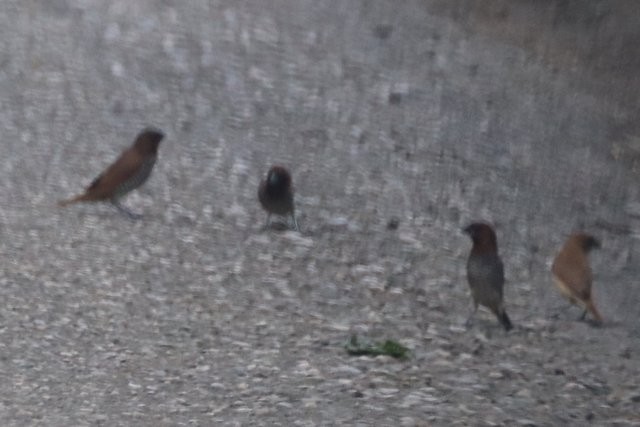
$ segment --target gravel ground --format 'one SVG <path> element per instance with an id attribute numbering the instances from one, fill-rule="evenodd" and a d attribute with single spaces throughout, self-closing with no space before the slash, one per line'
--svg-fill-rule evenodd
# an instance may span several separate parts
<path id="1" fill-rule="evenodd" d="M 631 2 L 540 2 L 378 1 L 298 1 L 5 0 L 0 7 L 0 168 L 0 250 L 0 423 L 4 426 L 289 425 L 522 426 L 589 425 L 640 426 L 640 286 L 640 195 L 637 185 L 640 166 L 639 4 Z M 146 217 L 133 223 L 107 205 L 80 205 L 58 210 L 55 203 L 86 186 L 148 124 L 167 132 L 152 179 L 124 202 Z M 495 222 L 507 275 L 506 302 L 516 329 L 505 334 L 489 313 L 481 311 L 471 329 L 462 326 L 471 308 L 463 268 L 470 244 L 459 228 L 475 218 Z M 607 323 L 600 329 L 576 320 L 580 310 L 567 307 L 550 283 L 549 262 L 568 233 L 577 227 L 591 232 L 603 241 L 603 250 L 593 253 L 596 298 Z M 262 230 L 265 218 L 255 198 L 258 183 L 272 162 L 287 165 L 293 172 L 302 232 Z M 395 339 L 411 349 L 409 360 L 348 356 L 342 346 L 353 333 L 375 340 Z"/>

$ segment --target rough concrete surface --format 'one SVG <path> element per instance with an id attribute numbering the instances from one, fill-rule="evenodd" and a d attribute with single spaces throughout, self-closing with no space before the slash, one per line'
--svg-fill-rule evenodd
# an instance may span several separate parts
<path id="1" fill-rule="evenodd" d="M 640 425 L 640 293 L 639 88 L 640 4 L 630 1 L 358 1 L 4 0 L 0 6 L 0 302 L 0 425 L 7 426 L 287 425 L 472 426 Z M 124 203 L 146 217 L 134 223 L 104 203 L 57 209 L 56 200 L 78 193 L 148 124 L 167 132 L 152 179 Z M 463 270 L 470 243 L 460 228 L 476 218 L 494 222 L 506 268 L 506 305 L 516 329 L 506 335 L 488 312 L 481 311 L 471 329 L 462 327 L 471 307 Z M 607 322 L 600 329 L 576 320 L 581 311 L 567 306 L 550 284 L 549 262 L 569 232 L 580 227 L 601 239 L 604 247 L 593 255 L 595 298 Z M 272 163 L 286 164 L 292 171 L 302 232 L 262 230 L 265 219 L 255 197 L 258 183 Z M 353 333 L 375 340 L 394 339 L 412 349 L 408 360 L 348 356 L 342 346 Z M 398 229 L 386 228 L 396 218 Z"/>

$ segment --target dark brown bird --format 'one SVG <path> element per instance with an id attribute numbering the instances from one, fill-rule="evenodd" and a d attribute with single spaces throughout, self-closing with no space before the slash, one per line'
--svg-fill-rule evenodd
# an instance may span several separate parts
<path id="1" fill-rule="evenodd" d="M 560 291 L 570 302 L 583 308 L 584 310 L 581 320 L 585 318 L 587 311 L 591 313 L 596 322 L 601 323 L 604 321 L 595 306 L 591 292 L 593 277 L 588 257 L 588 253 L 595 248 L 600 248 L 600 243 L 593 236 L 583 233 L 573 233 L 567 240 L 555 258 L 552 267 L 552 273 L 555 285 Z"/>
<path id="2" fill-rule="evenodd" d="M 462 230 L 471 237 L 473 244 L 467 263 L 467 276 L 473 301 L 474 308 L 466 323 L 469 326 L 480 304 L 488 308 L 492 311 L 507 332 L 513 327 L 504 307 L 503 297 L 504 275 L 504 269 L 502 261 L 499 256 L 496 235 L 492 227 L 485 223 L 473 223 Z"/>
<path id="3" fill-rule="evenodd" d="M 155 129 L 147 128 L 138 135 L 132 146 L 123 152 L 116 161 L 112 164 L 87 187 L 84 193 L 70 199 L 59 202 L 59 206 L 65 206 L 73 203 L 82 202 L 109 201 L 120 211 L 132 218 L 136 219 L 141 217 L 141 215 L 133 213 L 120 204 L 120 199 L 133 190 L 144 184 L 149 177 L 155 164 L 157 157 L 158 147 L 165 134 Z"/>
<path id="4" fill-rule="evenodd" d="M 294 201 L 294 192 L 292 186 L 292 179 L 290 174 L 287 169 L 281 166 L 272 166 L 268 171 L 266 179 L 262 180 L 259 186 L 258 193 L 259 200 L 262 206 L 268 212 L 266 226 L 269 227 L 272 214 L 284 216 L 291 216 L 295 231 L 299 231 L 299 229 L 295 214 Z"/>

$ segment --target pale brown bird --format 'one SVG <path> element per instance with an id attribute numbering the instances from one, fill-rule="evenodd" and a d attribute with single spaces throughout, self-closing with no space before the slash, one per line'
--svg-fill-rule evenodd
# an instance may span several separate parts
<path id="1" fill-rule="evenodd" d="M 142 216 L 130 211 L 120 204 L 120 199 L 133 190 L 144 184 L 148 179 L 157 160 L 158 147 L 165 134 L 155 129 L 147 128 L 138 135 L 132 146 L 123 152 L 114 163 L 113 163 L 88 186 L 84 193 L 70 199 L 58 202 L 59 206 L 65 206 L 73 203 L 82 202 L 109 201 L 121 212 L 132 218 L 137 219 Z"/>
<path id="2" fill-rule="evenodd" d="M 552 274 L 555 285 L 560 291 L 570 302 L 583 308 L 584 310 L 581 320 L 585 318 L 587 312 L 591 313 L 596 322 L 601 323 L 603 320 L 594 303 L 591 290 L 592 286 L 593 276 L 588 257 L 589 252 L 595 248 L 600 248 L 600 242 L 592 236 L 584 233 L 578 233 L 571 234 L 555 258 L 552 267 Z"/>
<path id="3" fill-rule="evenodd" d="M 485 223 L 473 223 L 462 230 L 471 237 L 473 244 L 467 263 L 467 277 L 471 292 L 474 308 L 466 323 L 470 325 L 479 305 L 483 305 L 491 310 L 505 330 L 509 331 L 513 326 L 506 312 L 503 299 L 504 273 L 503 263 L 499 256 L 496 235 L 492 227 Z"/>
<path id="4" fill-rule="evenodd" d="M 266 179 L 262 180 L 258 189 L 258 198 L 262 206 L 267 212 L 267 221 L 265 227 L 269 227 L 272 214 L 284 216 L 290 215 L 295 230 L 299 231 L 297 220 L 295 215 L 294 194 L 291 176 L 287 169 L 281 166 L 272 166 L 268 171 Z"/>

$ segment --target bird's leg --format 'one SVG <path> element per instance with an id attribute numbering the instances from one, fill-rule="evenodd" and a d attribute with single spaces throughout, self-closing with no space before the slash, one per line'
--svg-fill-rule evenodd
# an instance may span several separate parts
<path id="1" fill-rule="evenodd" d="M 582 314 L 579 318 L 580 321 L 584 321 L 586 317 L 587 312 L 587 308 L 586 310 L 585 308 Z"/>
<path id="2" fill-rule="evenodd" d="M 271 213 L 268 213 L 267 216 L 266 222 L 263 229 L 266 230 L 268 230 L 270 226 L 271 222 Z"/>
<path id="3" fill-rule="evenodd" d="M 135 213 L 131 211 L 122 205 L 120 203 L 117 199 L 112 199 L 111 202 L 120 212 L 128 217 L 133 220 L 138 220 L 142 218 L 144 216 L 141 214 Z"/>
<path id="4" fill-rule="evenodd" d="M 558 306 L 552 308 L 551 311 L 554 312 L 551 316 L 554 319 L 559 319 L 562 312 L 569 311 L 576 304 L 571 300 L 569 299 L 567 304 L 558 305 Z"/>
<path id="5" fill-rule="evenodd" d="M 294 212 L 292 212 L 291 216 L 292 218 L 295 231 L 300 231 L 299 228 L 296 217 Z"/>
<path id="6" fill-rule="evenodd" d="M 474 301 L 473 306 L 474 304 L 474 307 L 471 313 L 465 322 L 465 327 L 469 328 L 470 327 L 471 327 L 473 323 L 473 319 L 478 309 L 478 303 Z"/>

